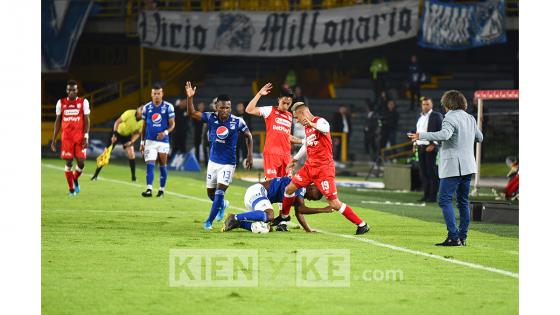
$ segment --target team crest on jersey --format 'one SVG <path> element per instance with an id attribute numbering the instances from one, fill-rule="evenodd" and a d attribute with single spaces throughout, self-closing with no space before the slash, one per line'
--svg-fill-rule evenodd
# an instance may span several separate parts
<path id="1" fill-rule="evenodd" d="M 152 116 L 152 122 L 158 124 L 159 122 L 160 124 L 162 120 L 162 116 L 158 113 L 154 113 Z"/>
<path id="2" fill-rule="evenodd" d="M 233 130 L 235 129 L 236 123 L 237 122 L 233 121 L 231 122 L 230 123 L 230 129 Z"/>
<path id="3" fill-rule="evenodd" d="M 229 134 L 229 129 L 224 126 L 219 126 L 217 129 L 216 134 L 219 139 L 223 140 L 227 138 Z"/>
<path id="4" fill-rule="evenodd" d="M 78 109 L 82 108 L 81 107 L 81 103 L 78 103 L 77 106 Z"/>

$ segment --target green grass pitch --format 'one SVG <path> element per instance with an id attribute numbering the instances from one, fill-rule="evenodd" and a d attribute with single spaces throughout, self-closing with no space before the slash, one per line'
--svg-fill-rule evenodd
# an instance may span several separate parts
<path id="1" fill-rule="evenodd" d="M 356 228 L 337 213 L 312 215 L 306 217 L 311 226 L 323 232 L 309 234 L 295 227 L 286 233 L 255 234 L 245 231 L 219 232 L 220 224 L 214 223 L 214 231 L 202 231 L 202 222 L 208 214 L 210 204 L 206 197 L 204 175 L 170 172 L 165 199 L 144 199 L 139 195 L 143 188 L 144 166 L 139 162 L 139 184 L 130 184 L 128 166 L 114 164 L 105 167 L 98 182 L 88 181 L 95 166 L 94 160 L 86 163 L 86 173 L 81 179 L 81 193 L 75 198 L 68 198 L 62 160 L 44 160 L 42 166 L 42 309 L 45 314 L 346 314 L 360 313 L 397 314 L 518 314 L 518 226 L 472 222 L 468 247 L 440 248 L 432 245 L 444 239 L 446 231 L 440 211 L 436 204 L 421 205 L 395 205 L 390 202 L 414 203 L 420 194 L 339 188 L 339 198 L 352 206 L 360 216 L 370 224 L 372 231 L 358 238 L 352 235 Z M 258 250 L 258 256 L 287 257 L 307 249 L 344 249 L 350 252 L 350 279 L 347 287 L 297 287 L 290 275 L 252 287 L 170 287 L 170 249 L 235 249 Z M 251 185 L 236 178 L 225 195 L 232 207 L 231 212 L 241 212 L 245 187 Z M 389 271 L 399 271 L 398 277 L 363 278 L 368 269 L 379 275 Z M 325 204 L 323 200 L 312 204 L 319 206 Z"/>

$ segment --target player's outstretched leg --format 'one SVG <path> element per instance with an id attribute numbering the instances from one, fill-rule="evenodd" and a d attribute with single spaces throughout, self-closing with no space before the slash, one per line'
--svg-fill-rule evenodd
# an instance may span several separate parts
<path id="1" fill-rule="evenodd" d="M 145 197 L 152 197 L 152 186 L 154 178 L 155 161 L 148 161 L 147 164 L 147 169 L 146 178 L 147 188 L 145 192 L 142 192 L 142 196 Z"/>
<path id="2" fill-rule="evenodd" d="M 356 235 L 364 234 L 368 232 L 370 228 L 367 223 L 360 218 L 353 210 L 350 206 L 346 204 L 341 202 L 337 199 L 332 199 L 334 200 L 329 200 L 329 205 L 340 213 L 348 220 L 353 223 L 357 225 Z"/>

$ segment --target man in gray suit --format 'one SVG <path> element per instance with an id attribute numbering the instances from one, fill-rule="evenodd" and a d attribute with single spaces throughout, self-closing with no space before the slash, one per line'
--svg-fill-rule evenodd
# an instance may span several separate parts
<path id="1" fill-rule="evenodd" d="M 441 141 L 439 173 L 440 180 L 439 195 L 439 203 L 447 226 L 448 234 L 447 239 L 443 242 L 435 245 L 439 246 L 466 246 L 467 233 L 470 220 L 469 201 L 471 175 L 477 172 L 477 167 L 474 155 L 474 142 L 483 142 L 483 136 L 478 127 L 474 117 L 467 113 L 467 100 L 461 92 L 455 90 L 451 90 L 444 93 L 440 101 L 446 112 L 442 125 L 442 129 L 437 132 L 422 132 L 408 135 L 411 140 Z M 453 194 L 456 194 L 457 204 L 460 215 L 460 224 L 458 230 L 456 224 L 455 213 L 452 203 Z"/>

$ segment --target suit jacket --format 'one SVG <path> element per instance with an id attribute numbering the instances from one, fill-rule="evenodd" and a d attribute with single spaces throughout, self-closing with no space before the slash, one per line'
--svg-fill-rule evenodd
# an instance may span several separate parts
<path id="1" fill-rule="evenodd" d="M 333 115 L 332 130 L 334 132 L 342 132 L 343 130 L 343 119 L 342 115 L 338 112 L 337 112 Z M 346 117 L 348 126 L 348 135 L 349 137 L 352 132 L 352 128 L 351 115 L 347 113 Z"/>
<path id="2" fill-rule="evenodd" d="M 442 141 L 440 153 L 439 173 L 439 177 L 443 178 L 473 174 L 477 172 L 477 168 L 474 153 L 474 142 L 483 142 L 483 136 L 478 127 L 474 117 L 462 110 L 452 110 L 447 113 L 442 123 L 442 129 L 437 132 L 423 132 L 419 133 L 420 140 L 437 141 Z"/>
<path id="3" fill-rule="evenodd" d="M 432 110 L 428 119 L 427 133 L 428 132 L 436 132 L 441 130 L 442 129 L 442 125 L 443 115 L 439 112 Z M 434 141 L 430 141 L 430 144 L 434 144 Z M 417 120 L 421 117 L 419 116 Z"/>

